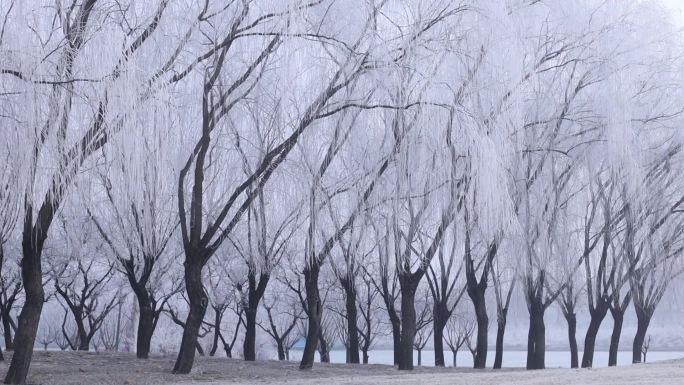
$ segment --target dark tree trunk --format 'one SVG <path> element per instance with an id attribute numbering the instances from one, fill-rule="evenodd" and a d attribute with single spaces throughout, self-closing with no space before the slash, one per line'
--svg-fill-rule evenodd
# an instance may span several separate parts
<path id="1" fill-rule="evenodd" d="M 269 274 L 260 274 L 258 284 L 256 280 L 255 273 L 251 269 L 248 278 L 248 304 L 245 314 L 246 312 L 245 336 L 243 344 L 243 353 L 245 361 L 256 361 L 256 318 L 259 304 L 264 294 L 269 278 Z"/>
<path id="2" fill-rule="evenodd" d="M 399 366 L 399 370 L 413 370 L 413 347 L 416 331 L 415 293 L 417 284 L 413 280 L 410 275 L 400 275 L 401 301 L 401 342 L 400 340 L 401 352 Z"/>
<path id="3" fill-rule="evenodd" d="M 232 358 L 232 348 L 230 346 L 226 345 L 224 345 L 224 350 L 227 358 Z"/>
<path id="4" fill-rule="evenodd" d="M 401 361 L 401 327 L 399 322 L 392 321 L 392 325 L 393 347 L 394 365 L 400 365 Z M 398 321 L 398 316 L 397 319 Z"/>
<path id="5" fill-rule="evenodd" d="M 33 231 L 25 229 L 22 243 L 23 255 L 21 263 L 21 270 L 25 296 L 25 301 L 18 319 L 18 327 L 15 337 L 15 351 L 4 381 L 7 384 L 21 384 L 25 383 L 31 361 L 41 313 L 44 301 L 44 293 L 42 279 L 42 267 L 41 262 L 42 246 L 45 239 L 43 233 L 37 235 Z"/>
<path id="6" fill-rule="evenodd" d="M 320 329 L 318 338 L 319 342 L 318 348 L 319 350 L 320 361 L 323 363 L 330 363 L 330 356 L 329 347 L 327 341 L 326 341 L 322 331 Z"/>
<path id="7" fill-rule="evenodd" d="M 571 368 L 579 368 L 578 351 L 576 339 L 576 328 L 577 322 L 575 313 L 564 314 L 568 325 L 568 337 L 570 349 L 571 357 Z"/>
<path id="8" fill-rule="evenodd" d="M 363 355 L 363 364 L 368 364 L 369 357 L 367 348 L 362 351 Z"/>
<path id="9" fill-rule="evenodd" d="M 422 349 L 417 349 L 418 354 L 417 355 L 417 365 L 420 366 L 422 365 Z"/>
<path id="10" fill-rule="evenodd" d="M 277 348 L 278 358 L 281 362 L 282 361 L 286 359 L 286 355 L 284 346 L 281 340 L 277 341 Z"/>
<path id="11" fill-rule="evenodd" d="M 601 324 L 607 313 L 608 309 L 608 302 L 599 299 L 596 308 L 590 311 L 591 320 L 585 337 L 584 345 L 584 349 L 582 361 L 582 368 L 592 367 L 593 363 L 593 356 L 594 354 L 596 337 Z"/>
<path id="12" fill-rule="evenodd" d="M 146 290 L 144 290 L 145 294 L 141 295 L 137 295 L 138 303 L 140 312 L 138 324 L 136 348 L 136 357 L 142 359 L 147 359 L 149 355 L 151 344 L 151 340 L 155 329 L 154 320 L 155 315 L 148 295 Z"/>
<path id="13" fill-rule="evenodd" d="M 495 358 L 493 368 L 496 369 L 502 369 L 503 349 L 504 337 L 507 319 L 507 308 L 499 316 L 497 319 L 497 328 L 496 347 Z"/>
<path id="14" fill-rule="evenodd" d="M 617 359 L 619 344 L 623 323 L 624 314 L 624 310 L 620 309 L 611 309 L 611 314 L 613 318 L 613 330 L 611 336 L 611 341 L 609 351 L 609 359 L 608 366 L 617 366 Z"/>
<path id="15" fill-rule="evenodd" d="M 75 314 L 77 321 L 76 323 L 77 327 L 78 336 L 79 344 L 77 350 L 80 351 L 89 351 L 89 342 L 88 334 L 85 330 L 85 327 L 82 321 L 82 314 Z"/>
<path id="16" fill-rule="evenodd" d="M 528 337 L 527 364 L 526 369 L 545 369 L 545 334 L 544 315 L 545 309 L 541 303 L 532 303 L 529 310 L 530 322 Z"/>
<path id="17" fill-rule="evenodd" d="M 255 343 L 256 339 L 256 309 L 250 309 L 248 308 L 245 315 L 245 337 L 243 345 L 243 352 L 245 361 L 255 361 L 256 359 Z"/>
<path id="18" fill-rule="evenodd" d="M 476 277 L 474 262 L 471 254 L 470 243 L 470 236 L 469 231 L 466 231 L 465 245 L 466 285 L 467 292 L 473 304 L 477 323 L 477 340 L 474 361 L 474 368 L 485 368 L 488 349 L 488 325 L 489 321 L 486 306 L 486 299 L 485 295 L 488 283 L 490 265 L 495 257 L 498 249 L 496 242 L 492 243 L 488 251 L 484 267 L 479 282 Z"/>
<path id="19" fill-rule="evenodd" d="M 637 330 L 634 338 L 633 345 L 633 363 L 642 363 L 642 349 L 645 338 L 651 319 L 651 315 L 650 315 L 643 311 L 638 309 L 638 306 L 635 306 L 637 317 Z"/>
<path id="20" fill-rule="evenodd" d="M 353 363 L 357 364 L 360 363 L 359 350 L 359 336 L 357 322 L 358 314 L 357 316 L 356 293 L 354 285 L 351 280 L 344 280 L 342 284 L 345 290 L 347 328 L 348 342 L 348 363 Z"/>
<path id="21" fill-rule="evenodd" d="M 457 367 L 457 350 L 452 350 L 452 353 L 453 367 Z"/>
<path id="22" fill-rule="evenodd" d="M 306 300 L 308 320 L 308 327 L 305 345 L 300 364 L 300 369 L 312 369 L 316 350 L 318 342 L 320 330 L 320 319 L 322 312 L 322 306 L 319 293 L 318 282 L 320 267 L 317 263 L 314 263 L 304 269 L 305 287 L 307 297 Z"/>
<path id="23" fill-rule="evenodd" d="M 401 323 L 394 306 L 393 297 L 389 290 L 388 278 L 384 275 L 381 279 L 382 287 L 382 297 L 386 307 L 392 330 L 393 346 L 393 365 L 399 365 L 401 361 Z"/>
<path id="24" fill-rule="evenodd" d="M 208 356 L 214 356 L 218 348 L 218 346 L 221 335 L 220 327 L 222 319 L 222 310 L 220 306 L 212 306 L 214 313 L 214 331 L 212 345 Z"/>
<path id="25" fill-rule="evenodd" d="M 446 322 L 446 320 L 442 319 L 438 320 L 436 316 L 433 323 L 433 342 L 435 354 L 435 367 L 444 367 L 445 365 L 444 355 L 443 340 L 443 333 Z"/>
<path id="26" fill-rule="evenodd" d="M 474 361 L 474 368 L 485 368 L 488 348 L 488 325 L 489 321 L 486 307 L 485 290 L 483 290 L 481 285 L 478 285 L 473 288 L 468 287 L 468 292 L 473 304 L 475 312 L 477 324 L 477 336 L 476 353 Z"/>
<path id="27" fill-rule="evenodd" d="M 450 315 L 449 308 L 448 310 L 446 299 L 442 300 L 435 300 L 433 307 L 433 344 L 435 355 L 435 367 L 444 367 L 445 365 L 443 342 L 443 332 Z"/>
<path id="28" fill-rule="evenodd" d="M 12 336 L 12 332 L 10 309 L 6 309 L 1 316 L 2 320 L 4 334 L 5 350 L 10 351 L 14 350 L 14 342 Z"/>
<path id="29" fill-rule="evenodd" d="M 193 260 L 186 260 L 185 265 L 185 284 L 189 302 L 189 310 L 177 359 L 172 373 L 183 374 L 187 374 L 191 371 L 194 361 L 199 331 L 206 312 L 208 301 L 202 282 L 202 265 Z"/>

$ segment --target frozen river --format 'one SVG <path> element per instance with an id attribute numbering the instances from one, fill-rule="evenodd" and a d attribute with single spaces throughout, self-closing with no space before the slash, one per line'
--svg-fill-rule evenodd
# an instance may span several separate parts
<path id="1" fill-rule="evenodd" d="M 570 351 L 546 351 L 546 368 L 560 368 L 570 368 Z M 504 352 L 503 361 L 503 367 L 526 367 L 526 351 L 517 351 L 511 350 Z M 684 351 L 649 351 L 647 357 L 648 362 L 653 362 L 674 359 L 684 358 Z M 369 363 L 393 365 L 393 352 L 389 350 L 374 350 L 369 353 Z M 473 361 L 470 352 L 466 350 L 460 350 L 457 356 L 457 366 L 472 367 Z M 606 367 L 608 362 L 608 351 L 597 351 L 594 355 L 594 367 Z M 422 355 L 422 366 L 434 366 L 434 350 L 423 350 Z M 619 351 L 618 356 L 618 365 L 631 365 L 632 351 Z M 345 350 L 332 350 L 331 355 L 331 363 L 345 363 Z M 300 360 L 302 349 L 293 349 L 290 353 L 291 360 Z M 445 359 L 447 366 L 452 366 L 452 355 L 450 351 L 445 351 Z M 493 350 L 488 353 L 487 367 L 493 366 L 494 354 Z M 417 352 L 414 351 L 414 365 L 417 365 Z M 582 355 L 581 350 L 578 357 L 581 363 Z M 320 360 L 317 354 L 316 361 Z"/>

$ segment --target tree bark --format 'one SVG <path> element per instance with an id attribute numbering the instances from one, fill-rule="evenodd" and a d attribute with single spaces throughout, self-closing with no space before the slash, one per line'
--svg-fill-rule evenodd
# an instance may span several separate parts
<path id="1" fill-rule="evenodd" d="M 401 323 L 394 306 L 394 299 L 392 293 L 390 293 L 388 279 L 386 276 L 381 277 L 382 295 L 391 325 L 393 344 L 393 364 L 398 366 L 401 361 Z"/>
<path id="2" fill-rule="evenodd" d="M 568 325 L 568 337 L 570 349 L 571 357 L 571 368 L 579 368 L 578 349 L 576 339 L 576 328 L 577 322 L 575 313 L 564 314 Z"/>
<path id="3" fill-rule="evenodd" d="M 300 364 L 300 369 L 312 369 L 316 350 L 318 342 L 320 330 L 320 319 L 322 312 L 322 306 L 319 293 L 318 282 L 320 267 L 316 262 L 304 268 L 304 272 L 307 308 L 308 320 L 308 327 L 305 345 Z"/>
<path id="4" fill-rule="evenodd" d="M 434 315 L 435 316 L 433 324 L 433 343 L 435 354 L 435 367 L 444 367 L 445 365 L 444 355 L 443 340 L 443 332 L 446 324 L 446 320 L 442 318 L 440 312 L 439 317 L 436 311 Z"/>
<path id="5" fill-rule="evenodd" d="M 86 333 L 82 318 L 82 314 L 80 312 L 75 314 L 76 320 L 77 330 L 79 342 L 78 351 L 89 351 L 90 342 L 88 337 L 88 333 Z"/>
<path id="6" fill-rule="evenodd" d="M 545 369 L 545 340 L 544 309 L 542 303 L 532 303 L 529 310 L 530 322 L 528 337 L 527 364 L 526 369 Z"/>
<path id="7" fill-rule="evenodd" d="M 284 346 L 282 342 L 283 341 L 277 341 L 277 348 L 278 358 L 281 362 L 282 361 L 286 359 L 286 355 Z"/>
<path id="8" fill-rule="evenodd" d="M 18 319 L 18 328 L 15 335 L 15 351 L 4 381 L 7 384 L 21 384 L 25 383 L 31 361 L 41 313 L 44 301 L 44 293 L 42 279 L 42 267 L 41 262 L 42 246 L 45 239 L 43 234 L 36 235 L 34 231 L 25 229 L 22 244 L 23 254 L 21 265 L 21 270 L 25 296 L 25 302 Z M 41 239 L 34 242 L 36 236 Z"/>
<path id="9" fill-rule="evenodd" d="M 507 319 L 507 309 L 504 309 L 497 319 L 497 328 L 496 347 L 495 358 L 493 368 L 496 369 L 502 369 L 503 347 L 504 337 Z"/>
<path id="10" fill-rule="evenodd" d="M 446 301 L 439 301 L 434 304 L 432 328 L 433 332 L 433 344 L 435 351 L 435 366 L 444 367 L 444 328 L 447 322 L 448 312 Z"/>
<path id="11" fill-rule="evenodd" d="M 139 312 L 140 310 L 138 325 L 136 347 L 136 357 L 140 359 L 148 359 L 151 347 L 151 341 L 155 328 L 155 312 L 153 308 L 151 296 L 146 287 L 147 279 L 137 281 L 132 267 L 129 272 L 127 269 L 127 277 L 138 302 Z M 151 264 L 152 259 L 146 258 L 144 271 L 151 271 L 153 264 Z"/>
<path id="12" fill-rule="evenodd" d="M 264 273 L 260 274 L 258 283 L 257 283 L 254 271 L 250 271 L 248 278 L 248 301 L 247 308 L 245 312 L 246 318 L 245 331 L 245 338 L 243 344 L 243 353 L 245 361 L 256 361 L 256 318 L 259 304 L 264 295 L 267 284 L 269 280 L 269 275 Z"/>
<path id="13" fill-rule="evenodd" d="M 5 309 L 5 312 L 1 315 L 3 327 L 4 334 L 5 350 L 10 351 L 14 350 L 14 341 L 12 337 L 12 328 L 10 320 L 10 309 Z"/>
<path id="14" fill-rule="evenodd" d="M 399 275 L 401 294 L 401 342 L 400 340 L 401 352 L 399 366 L 399 370 L 413 370 L 413 347 L 416 331 L 415 295 L 417 284 L 413 282 L 410 275 Z"/>
<path id="15" fill-rule="evenodd" d="M 477 325 L 477 336 L 476 353 L 474 361 L 474 368 L 485 368 L 488 348 L 488 325 L 489 321 L 486 307 L 485 292 L 479 284 L 474 288 L 468 287 L 468 293 L 473 303 L 475 310 Z"/>
<path id="16" fill-rule="evenodd" d="M 211 348 L 209 352 L 209 356 L 214 356 L 218 348 L 219 340 L 221 336 L 220 326 L 222 319 L 222 311 L 221 306 L 212 305 L 214 312 L 214 331 L 212 344 Z"/>
<path id="17" fill-rule="evenodd" d="M 203 286 L 201 272 L 203 266 L 196 261 L 190 260 L 186 260 L 185 265 L 185 282 L 189 303 L 189 310 L 177 359 L 172 373 L 181 374 L 187 374 L 191 371 L 194 361 L 196 348 L 199 331 L 207 309 L 208 299 Z"/>
<path id="18" fill-rule="evenodd" d="M 356 302 L 356 293 L 354 285 L 348 278 L 342 284 L 345 290 L 346 313 L 348 342 L 348 363 L 352 363 L 356 364 L 360 363 L 359 350 L 359 337 L 357 321 L 358 316 Z"/>
<path id="19" fill-rule="evenodd" d="M 245 338 L 243 344 L 243 352 L 245 361 L 255 361 L 256 357 L 255 345 L 256 335 L 256 309 L 250 309 L 251 305 L 246 309 L 245 316 Z"/>
<path id="20" fill-rule="evenodd" d="M 617 358 L 620 338 L 623 324 L 624 312 L 622 309 L 616 309 L 614 311 L 611 307 L 611 314 L 613 318 L 613 330 L 611 336 L 611 341 L 609 351 L 609 359 L 608 366 L 617 366 Z"/>
<path id="21" fill-rule="evenodd" d="M 369 350 L 365 349 L 362 351 L 363 355 L 363 364 L 368 364 L 369 358 L 368 351 Z"/>
<path id="22" fill-rule="evenodd" d="M 400 366 L 401 360 L 401 329 L 400 322 L 397 316 L 396 319 L 391 321 L 392 325 L 393 347 L 393 353 L 394 365 Z"/>
<path id="23" fill-rule="evenodd" d="M 633 345 L 633 363 L 642 363 L 642 349 L 645 338 L 651 319 L 651 315 L 641 310 L 639 310 L 638 306 L 635 306 L 637 317 L 637 330 L 634 338 Z"/>
<path id="24" fill-rule="evenodd" d="M 453 367 L 457 367 L 457 352 L 456 350 L 452 350 L 453 362 Z"/>
<path id="25" fill-rule="evenodd" d="M 596 308 L 592 310 L 590 307 L 590 313 L 591 319 L 585 338 L 584 345 L 584 349 L 582 361 L 582 368 L 592 367 L 593 363 L 593 356 L 594 354 L 596 337 L 601 324 L 607 313 L 608 309 L 608 302 L 598 299 Z"/>
<path id="26" fill-rule="evenodd" d="M 322 330 L 319 330 L 319 334 L 318 338 L 319 342 L 318 348 L 319 352 L 320 360 L 323 363 L 330 363 L 330 354 L 329 347 Z"/>

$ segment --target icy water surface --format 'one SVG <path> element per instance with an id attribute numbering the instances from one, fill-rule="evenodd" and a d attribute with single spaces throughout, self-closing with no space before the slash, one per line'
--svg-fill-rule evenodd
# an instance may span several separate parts
<path id="1" fill-rule="evenodd" d="M 561 367 L 570 368 L 570 351 L 546 351 L 546 368 L 552 368 Z M 526 367 L 526 351 L 504 351 L 503 362 L 503 367 Z M 684 351 L 650 351 L 647 356 L 647 362 L 653 362 L 674 359 L 684 358 Z M 393 365 L 393 352 L 389 350 L 374 350 L 369 353 L 369 363 Z M 473 361 L 470 352 L 466 350 L 460 350 L 457 356 L 457 366 L 472 367 Z M 594 367 L 606 367 L 608 363 L 608 351 L 596 351 L 594 355 Z M 423 350 L 422 355 L 422 366 L 434 366 L 434 350 Z M 631 351 L 619 351 L 618 356 L 618 366 L 631 364 L 632 355 Z M 345 350 L 332 350 L 331 355 L 331 363 L 345 363 Z M 293 349 L 290 354 L 291 360 L 300 360 L 302 351 L 298 349 Z M 445 351 L 445 359 L 447 366 L 452 366 L 452 355 L 450 351 Z M 488 353 L 487 362 L 488 367 L 493 366 L 494 356 L 493 350 Z M 417 352 L 414 351 L 414 365 L 417 365 Z M 581 363 L 582 353 L 580 350 L 579 357 Z M 318 353 L 315 360 L 319 360 Z"/>

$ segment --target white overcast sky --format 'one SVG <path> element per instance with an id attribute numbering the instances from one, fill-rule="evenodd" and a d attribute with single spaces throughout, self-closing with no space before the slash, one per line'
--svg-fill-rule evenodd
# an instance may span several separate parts
<path id="1" fill-rule="evenodd" d="M 673 18 L 679 25 L 684 27 L 684 0 L 660 0 L 663 4 L 672 11 Z"/>

